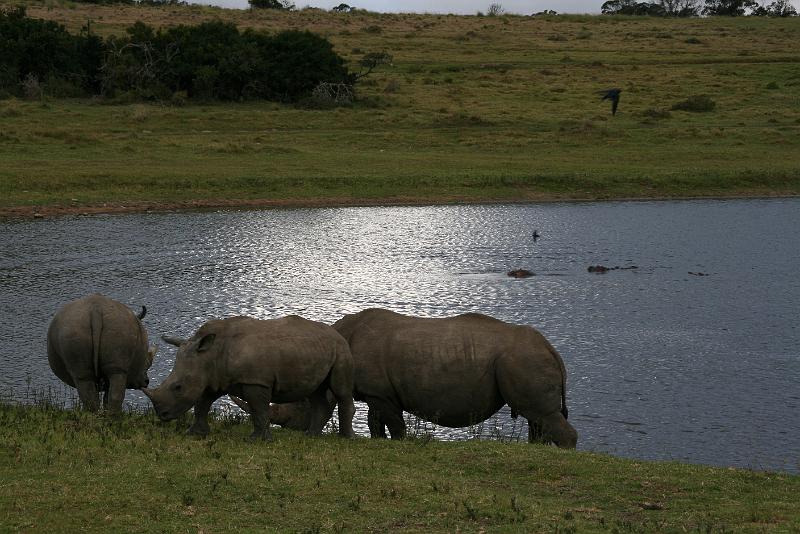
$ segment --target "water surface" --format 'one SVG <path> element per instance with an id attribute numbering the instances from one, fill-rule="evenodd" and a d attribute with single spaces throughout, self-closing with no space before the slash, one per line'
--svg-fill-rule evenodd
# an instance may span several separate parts
<path id="1" fill-rule="evenodd" d="M 45 334 L 51 317 L 64 302 L 97 291 L 135 307 L 145 304 L 149 311 L 144 323 L 154 340 L 162 333 L 190 336 L 207 319 L 242 314 L 266 319 L 292 313 L 331 323 L 346 314 L 374 306 L 411 314 L 438 317 L 475 311 L 540 329 L 561 353 L 567 366 L 570 420 L 580 433 L 579 448 L 635 458 L 669 460 L 798 472 L 800 460 L 800 334 L 799 330 L 800 199 L 773 200 L 575 203 L 469 206 L 344 208 L 76 217 L 0 223 L 0 337 L 5 347 L 0 356 L 0 389 L 19 395 L 27 388 L 61 387 L 46 363 Z M 521 424 L 513 425 L 506 409 L 477 429 L 428 429 L 442 439 L 464 439 L 478 434 L 513 439 L 526 432 Z M 169 373 L 175 351 L 164 344 L 150 377 L 156 385 Z M 638 268 L 591 275 L 586 267 L 597 264 Z M 536 272 L 532 279 L 510 279 L 504 273 L 520 267 Z M 359 409 L 358 431 L 366 435 L 365 410 Z M 146 405 L 139 392 L 127 392 L 129 402 Z M 534 243 L 533 229 L 542 236 Z"/>

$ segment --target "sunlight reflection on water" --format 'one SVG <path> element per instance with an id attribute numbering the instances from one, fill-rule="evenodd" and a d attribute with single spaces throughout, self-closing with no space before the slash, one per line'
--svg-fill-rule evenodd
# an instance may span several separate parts
<path id="1" fill-rule="evenodd" d="M 800 455 L 798 307 L 800 284 L 795 274 L 799 260 L 800 200 L 578 203 L 515 205 L 317 209 L 81 217 L 0 223 L 0 338 L 5 340 L 0 388 L 48 387 L 58 382 L 47 367 L 44 340 L 51 316 L 65 302 L 97 290 L 132 306 L 148 305 L 145 324 L 154 340 L 162 333 L 188 336 L 208 319 L 241 314 L 267 318 L 294 313 L 327 323 L 370 306 L 436 318 L 474 311 L 539 328 L 561 352 L 567 365 L 569 417 L 580 433 L 579 448 L 639 458 L 688 460 L 695 462 L 797 471 Z M 479 429 L 421 429 L 443 439 L 526 435 L 527 429 L 512 424 L 506 408 Z M 169 373 L 175 351 L 164 346 L 150 376 L 156 385 Z M 600 275 L 586 273 L 587 265 L 638 266 Z M 531 279 L 510 279 L 504 273 L 520 267 L 536 272 Z M 357 427 L 366 435 L 365 410 L 359 409 Z M 142 395 L 129 391 L 128 400 L 143 405 Z M 535 228 L 542 237 L 535 243 L 530 235 Z"/>

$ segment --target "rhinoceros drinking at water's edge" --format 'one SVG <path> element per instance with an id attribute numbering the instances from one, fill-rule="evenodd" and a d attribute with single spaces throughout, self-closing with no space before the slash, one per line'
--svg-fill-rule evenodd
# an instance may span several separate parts
<path id="1" fill-rule="evenodd" d="M 104 392 L 103 404 L 110 411 L 117 412 L 121 410 L 126 388 L 139 389 L 148 386 L 147 371 L 152 363 L 156 348 L 148 346 L 147 335 L 140 321 L 147 312 L 144 308 L 138 317 L 123 304 L 99 294 L 94 294 L 65 304 L 55 315 L 48 329 L 47 344 L 49 364 L 55 375 L 70 386 L 76 387 L 83 407 L 93 411 L 99 409 L 99 392 Z"/>
<path id="2" fill-rule="evenodd" d="M 332 327 L 295 316 L 289 316 L 280 319 L 264 320 L 242 317 L 208 321 L 188 340 L 164 338 L 168 342 L 179 346 L 174 368 L 165 381 L 156 389 L 143 391 L 151 400 L 158 416 L 163 420 L 175 419 L 194 405 L 194 422 L 188 432 L 205 436 L 209 431 L 207 416 L 212 403 L 221 396 L 229 393 L 242 398 L 250 408 L 254 429 L 251 438 L 270 439 L 269 405 L 271 401 L 286 403 L 309 398 L 311 415 L 307 433 L 314 435 L 320 434 L 326 421 L 330 418 L 331 406 L 325 396 L 329 388 L 339 405 L 340 435 L 352 438 L 353 398 L 353 360 L 347 343 Z"/>
<path id="3" fill-rule="evenodd" d="M 380 309 L 369 309 L 343 318 L 332 325 L 349 343 L 355 364 L 355 398 L 366 402 L 369 408 L 368 423 L 372 437 L 386 437 L 386 425 L 393 439 L 405 437 L 405 427 L 402 412 L 408 411 L 423 419 L 451 427 L 460 427 L 481 422 L 495 413 L 507 402 L 514 415 L 519 414 L 529 420 L 529 439 L 552 442 L 561 447 L 575 448 L 578 432 L 567 422 L 566 393 L 566 371 L 561 357 L 544 336 L 532 327 L 512 325 L 480 314 L 469 314 L 440 319 L 411 317 Z"/>

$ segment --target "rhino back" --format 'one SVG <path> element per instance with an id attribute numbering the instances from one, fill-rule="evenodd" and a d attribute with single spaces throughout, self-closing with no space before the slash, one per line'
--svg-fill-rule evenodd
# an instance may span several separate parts
<path id="1" fill-rule="evenodd" d="M 97 379 L 112 373 L 137 373 L 146 366 L 147 346 L 147 336 L 141 324 L 133 313 L 125 306 L 98 293 L 68 303 L 57 312 L 48 330 L 48 359 L 55 374 L 66 383 L 74 386 L 73 380 Z"/>
<path id="2" fill-rule="evenodd" d="M 462 426 L 484 419 L 498 410 L 504 404 L 495 379 L 496 360 L 513 349 L 518 337 L 518 327 L 478 314 L 469 314 L 451 318 L 437 319 L 410 317 L 383 310 L 361 312 L 356 326 L 350 333 L 349 340 L 356 367 L 356 393 L 358 397 L 373 396 L 391 399 L 405 410 L 447 426 Z M 352 326 L 356 321 L 346 321 L 347 326 Z"/>
<path id="3" fill-rule="evenodd" d="M 213 355 L 221 362 L 217 368 L 220 375 L 211 379 L 214 388 L 223 389 L 235 383 L 262 385 L 273 388 L 273 401 L 278 402 L 291 402 L 309 396 L 327 376 L 339 353 L 350 352 L 345 340 L 329 326 L 295 316 L 289 316 L 278 319 L 262 320 L 247 318 L 234 318 L 218 321 L 216 327 L 223 338 L 219 354 Z"/>

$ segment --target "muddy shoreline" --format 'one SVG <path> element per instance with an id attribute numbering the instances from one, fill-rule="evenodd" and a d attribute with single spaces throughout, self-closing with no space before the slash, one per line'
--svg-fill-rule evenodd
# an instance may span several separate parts
<path id="1" fill-rule="evenodd" d="M 513 204 L 543 202 L 645 201 L 710 200 L 795 198 L 799 196 L 781 194 L 769 195 L 740 193 L 742 194 L 675 197 L 571 197 L 552 195 L 529 195 L 522 199 L 485 199 L 450 197 L 399 197 L 371 199 L 321 198 L 287 199 L 207 199 L 180 201 L 155 201 L 111 202 L 99 204 L 43 205 L 0 207 L 0 220 L 49 218 L 67 216 L 83 216 L 109 214 L 185 212 L 212 210 L 248 210 L 294 208 L 359 207 L 382 206 L 409 206 L 463 204 Z"/>

